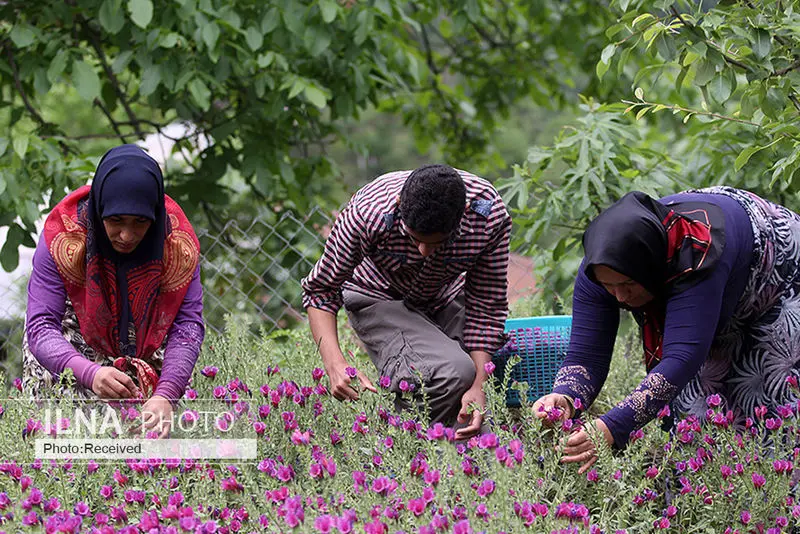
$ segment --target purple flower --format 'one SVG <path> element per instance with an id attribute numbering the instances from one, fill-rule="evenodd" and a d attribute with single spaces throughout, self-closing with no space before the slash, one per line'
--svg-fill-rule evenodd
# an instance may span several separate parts
<path id="1" fill-rule="evenodd" d="M 412 390 L 412 386 L 409 382 L 405 380 L 401 380 L 399 383 L 399 389 L 403 392 L 408 392 Z"/>
<path id="2" fill-rule="evenodd" d="M 591 482 L 593 483 L 598 481 L 599 477 L 599 476 L 596 469 L 591 469 L 586 475 L 587 481 Z"/>
<path id="3" fill-rule="evenodd" d="M 753 484 L 755 488 L 760 488 L 764 486 L 766 481 L 765 477 L 764 476 L 759 474 L 760 473 L 753 473 L 751 479 Z"/>
<path id="4" fill-rule="evenodd" d="M 324 370 L 318 367 L 315 367 L 312 371 L 312 378 L 315 382 L 319 382 L 325 374 Z"/>
<path id="5" fill-rule="evenodd" d="M 314 527 L 317 532 L 324 534 L 330 533 L 334 526 L 334 519 L 330 515 L 324 514 L 317 517 L 314 522 Z"/>
<path id="6" fill-rule="evenodd" d="M 742 510 L 740 514 L 740 521 L 745 525 L 749 524 L 751 520 L 751 515 L 749 511 L 745 510 Z"/>
<path id="7" fill-rule="evenodd" d="M 793 375 L 790 375 L 786 377 L 786 381 L 789 386 L 795 390 L 800 389 L 799 383 L 798 381 L 798 377 Z"/>
<path id="8" fill-rule="evenodd" d="M 496 366 L 493 362 L 489 361 L 484 364 L 484 370 L 485 370 L 487 374 L 492 375 L 496 368 Z"/>
<path id="9" fill-rule="evenodd" d="M 217 374 L 219 370 L 217 367 L 213 366 L 206 366 L 201 370 L 201 374 L 209 378 L 214 378 Z"/>
<path id="10" fill-rule="evenodd" d="M 490 479 L 485 479 L 479 486 L 477 490 L 478 494 L 482 497 L 486 497 L 490 495 L 494 492 L 496 486 L 494 481 Z"/>
<path id="11" fill-rule="evenodd" d="M 713 394 L 709 396 L 708 396 L 706 400 L 707 404 L 710 408 L 716 408 L 720 406 L 722 402 L 722 397 L 718 394 Z"/>
<path id="12" fill-rule="evenodd" d="M 352 379 L 356 377 L 357 376 L 357 372 L 356 368 L 349 366 L 345 368 L 345 372 L 348 377 Z"/>

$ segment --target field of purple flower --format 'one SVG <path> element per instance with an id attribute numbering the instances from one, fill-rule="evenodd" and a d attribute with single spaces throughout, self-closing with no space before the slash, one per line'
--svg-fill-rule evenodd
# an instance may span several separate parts
<path id="1" fill-rule="evenodd" d="M 394 413 L 389 393 L 365 394 L 356 403 L 340 403 L 329 396 L 313 343 L 305 332 L 292 332 L 280 339 L 265 339 L 256 343 L 239 327 L 232 324 L 226 336 L 207 341 L 191 386 L 175 414 L 183 421 L 192 421 L 210 405 L 218 410 L 215 435 L 257 438 L 259 456 L 253 461 L 137 460 L 35 460 L 35 439 L 68 431 L 72 421 L 44 421 L 15 388 L 0 405 L 0 531 L 229 533 L 240 532 L 380 533 L 577 532 L 789 532 L 800 523 L 800 507 L 791 488 L 791 476 L 800 454 L 797 442 L 798 406 L 787 406 L 778 417 L 756 417 L 742 434 L 730 427 L 731 417 L 713 396 L 707 400 L 711 423 L 702 427 L 693 419 L 680 420 L 673 440 L 654 423 L 637 432 L 625 452 L 600 449 L 600 459 L 588 473 L 578 476 L 576 466 L 559 465 L 558 439 L 581 421 L 569 421 L 563 428 L 543 429 L 526 408 L 515 412 L 506 408 L 504 391 L 489 391 L 489 432 L 464 443 L 453 443 L 451 429 L 424 425 L 419 414 Z M 630 380 L 629 363 L 619 354 L 610 380 Z M 130 407 L 121 416 L 134 420 L 138 413 Z M 178 428 L 171 437 L 192 437 Z M 611 384 L 612 393 L 625 388 Z"/>

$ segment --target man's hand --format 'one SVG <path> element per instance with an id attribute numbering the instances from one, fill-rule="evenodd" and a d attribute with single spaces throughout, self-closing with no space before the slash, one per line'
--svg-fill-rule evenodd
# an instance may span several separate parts
<path id="1" fill-rule="evenodd" d="M 94 377 L 91 388 L 94 393 L 102 399 L 115 399 L 136 398 L 139 394 L 139 390 L 132 379 L 126 374 L 111 366 L 103 366 L 97 372 Z"/>
<path id="2" fill-rule="evenodd" d="M 346 400 L 357 400 L 359 396 L 358 390 L 352 386 L 352 380 L 358 380 L 362 389 L 377 392 L 377 390 L 370 380 L 360 371 L 350 366 L 342 357 L 341 361 L 325 365 L 326 371 L 330 380 L 331 394 L 337 399 L 341 401 Z"/>
<path id="3" fill-rule="evenodd" d="M 613 445 L 614 439 L 605 423 L 599 419 L 595 419 L 588 424 L 592 427 L 590 432 L 585 427 L 574 432 L 567 437 L 562 439 L 563 451 L 563 455 L 561 459 L 561 463 L 577 463 L 584 462 L 578 471 L 578 474 L 582 474 L 588 470 L 597 460 L 597 456 L 595 444 L 592 440 L 591 434 L 600 439 L 604 439 L 609 446 Z"/>
<path id="4" fill-rule="evenodd" d="M 534 416 L 543 420 L 544 424 L 551 426 L 556 423 L 560 423 L 572 417 L 573 415 L 573 408 L 569 400 L 563 395 L 556 393 L 551 393 L 538 399 L 534 404 L 532 408 Z"/>
<path id="5" fill-rule="evenodd" d="M 460 440 L 469 438 L 475 435 L 480 431 L 483 420 L 483 414 L 486 404 L 486 396 L 482 389 L 481 384 L 474 384 L 463 395 L 461 401 L 461 409 L 457 418 L 458 423 L 464 424 L 470 423 L 466 426 L 455 431 L 455 439 Z M 475 409 L 476 405 L 480 409 Z"/>
<path id="6" fill-rule="evenodd" d="M 169 436 L 171 426 L 173 410 L 172 405 L 168 399 L 159 395 L 153 395 L 142 407 L 142 422 L 145 432 L 155 431 L 159 433 L 158 440 Z"/>

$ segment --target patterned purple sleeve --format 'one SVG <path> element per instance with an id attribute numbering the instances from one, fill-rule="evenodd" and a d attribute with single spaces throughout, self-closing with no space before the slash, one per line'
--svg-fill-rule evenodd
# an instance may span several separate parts
<path id="1" fill-rule="evenodd" d="M 321 309 L 336 314 L 342 305 L 342 286 L 350 277 L 363 258 L 365 253 L 364 242 L 367 231 L 356 201 L 357 197 L 354 197 L 336 220 L 330 235 L 327 239 L 323 253 L 308 276 L 301 281 L 303 292 L 303 308 L 311 307 Z"/>
<path id="2" fill-rule="evenodd" d="M 200 267 L 198 266 L 185 296 L 181 307 L 168 333 L 161 373 L 154 393 L 176 402 L 182 397 L 189 382 L 196 363 L 205 334 L 205 329 L 202 316 L 203 306 L 202 301 L 203 293 L 200 275 Z"/>
<path id="3" fill-rule="evenodd" d="M 494 236 L 488 246 L 481 252 L 474 266 L 467 272 L 465 284 L 465 307 L 466 315 L 464 331 L 464 343 L 469 351 L 484 351 L 493 353 L 504 344 L 504 326 L 508 313 L 507 287 L 508 281 L 509 247 L 511 225 L 511 218 L 502 202 L 498 199 L 494 205 L 487 222 L 487 233 Z"/>
<path id="4" fill-rule="evenodd" d="M 67 366 L 72 369 L 78 382 L 85 388 L 90 389 L 96 373 L 101 366 L 82 356 L 63 336 L 61 326 L 66 307 L 66 291 L 53 259 L 47 247 L 44 239 L 40 239 L 33 257 L 33 269 L 28 285 L 28 298 L 26 318 L 26 334 L 30 351 L 43 367 L 56 376 L 60 375 Z"/>
<path id="5" fill-rule="evenodd" d="M 659 410 L 672 400 L 697 373 L 707 358 L 717 329 L 725 290 L 729 277 L 728 265 L 721 262 L 710 276 L 689 289 L 669 299 L 667 305 L 664 338 L 663 358 L 651 371 L 633 392 L 601 417 L 611 432 L 618 447 L 622 447 L 627 443 L 630 433 L 655 418 Z"/>
<path id="6" fill-rule="evenodd" d="M 619 307 L 613 297 L 601 287 L 594 283 L 585 275 L 582 262 L 575 283 L 573 297 L 573 314 L 570 341 L 566 357 L 556 377 L 553 392 L 563 394 L 580 400 L 584 407 L 588 407 L 594 402 L 608 375 L 619 321 Z"/>

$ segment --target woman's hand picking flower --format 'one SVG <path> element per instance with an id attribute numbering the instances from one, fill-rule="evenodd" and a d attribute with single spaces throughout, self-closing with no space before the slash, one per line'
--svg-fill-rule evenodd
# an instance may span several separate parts
<path id="1" fill-rule="evenodd" d="M 614 443 L 614 439 L 605 423 L 599 419 L 595 419 L 587 425 L 569 435 L 561 440 L 561 444 L 563 447 L 561 463 L 583 463 L 577 474 L 583 474 L 598 460 L 595 443 L 593 442 L 593 438 L 605 439 L 606 444 L 610 446 Z"/>
<path id="2" fill-rule="evenodd" d="M 551 393 L 542 397 L 535 402 L 533 406 L 533 410 L 534 416 L 540 419 L 548 426 L 552 426 L 557 423 L 560 423 L 572 417 L 574 411 L 572 405 L 568 399 L 563 395 L 555 393 Z"/>

